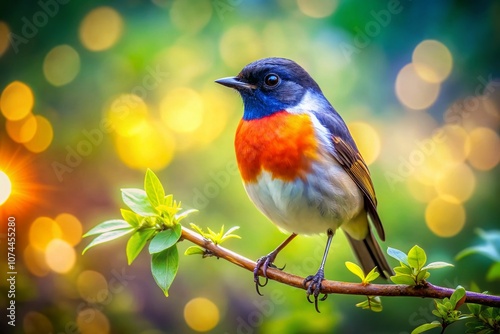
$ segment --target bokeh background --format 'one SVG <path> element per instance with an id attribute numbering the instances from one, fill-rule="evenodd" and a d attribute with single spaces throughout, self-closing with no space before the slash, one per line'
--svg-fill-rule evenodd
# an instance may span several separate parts
<path id="1" fill-rule="evenodd" d="M 408 333 L 420 323 L 432 321 L 432 300 L 384 297 L 382 314 L 354 307 L 364 297 L 331 295 L 321 306 L 321 315 L 305 300 L 304 291 L 270 282 L 260 298 L 255 292 L 251 273 L 221 260 L 182 255 L 178 276 L 167 299 L 153 281 L 147 251 L 127 267 L 124 239 L 80 254 L 89 240 L 81 240 L 82 233 L 104 220 L 119 217 L 120 188 L 142 187 L 145 168 L 152 168 L 183 207 L 201 210 L 189 220 L 203 227 L 240 226 L 241 240 L 229 240 L 226 246 L 254 260 L 270 251 L 285 237 L 255 209 L 244 192 L 235 163 L 233 136 L 243 109 L 238 94 L 212 82 L 218 78 L 237 74 L 244 65 L 261 57 L 278 56 L 295 59 L 315 78 L 330 101 L 346 120 L 371 170 L 388 239 L 383 245 L 407 251 L 416 243 L 426 250 L 430 259 L 454 263 L 456 267 L 433 272 L 431 282 L 453 288 L 459 284 L 499 294 L 499 274 L 488 273 L 495 261 L 479 254 L 455 261 L 456 254 L 465 248 L 483 243 L 476 230 L 499 230 L 500 88 L 500 2 L 496 1 L 389 1 L 291 0 L 269 1 L 225 0 L 162 0 L 94 1 L 45 0 L 0 3 L 0 237 L 2 273 L 7 273 L 7 217 L 16 217 L 16 328 L 9 327 L 2 315 L 1 333 L 195 333 Z M 325 242 L 324 236 L 300 237 L 278 257 L 277 264 L 296 274 L 307 275 L 316 272 Z M 356 281 L 343 264 L 354 259 L 341 232 L 334 239 L 325 274 L 330 279 Z M 5 310 L 7 299 L 2 291 L 1 308 Z M 0 286 L 7 290 L 7 280 L 1 279 Z M 464 332 L 462 325 L 456 325 L 455 332 Z M 190 246 L 182 242 L 181 251 Z"/>

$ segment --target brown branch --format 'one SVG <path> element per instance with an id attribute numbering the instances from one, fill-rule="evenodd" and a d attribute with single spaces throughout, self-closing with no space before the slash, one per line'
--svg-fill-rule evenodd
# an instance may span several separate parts
<path id="1" fill-rule="evenodd" d="M 342 294 L 376 296 L 387 296 L 392 297 L 401 296 L 442 299 L 446 297 L 450 297 L 454 290 L 449 288 L 433 285 L 429 283 L 424 287 L 418 287 L 405 285 L 391 284 L 369 284 L 364 286 L 360 283 L 353 283 L 325 280 L 322 283 L 323 289 L 320 291 L 325 294 Z M 189 241 L 205 249 L 212 255 L 226 260 L 252 272 L 256 266 L 255 262 L 221 246 L 216 245 L 195 232 L 183 227 L 181 238 Z M 304 289 L 303 284 L 304 278 L 270 267 L 267 271 L 267 275 L 269 279 L 298 288 Z M 500 307 L 500 296 L 490 295 L 466 291 L 466 302 L 495 307 Z"/>

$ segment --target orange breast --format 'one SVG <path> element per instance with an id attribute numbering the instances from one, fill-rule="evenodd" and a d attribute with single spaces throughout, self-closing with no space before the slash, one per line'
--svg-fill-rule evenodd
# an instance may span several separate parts
<path id="1" fill-rule="evenodd" d="M 240 172 L 245 182 L 255 182 L 262 170 L 272 173 L 273 178 L 277 178 L 288 181 L 294 180 L 298 177 L 304 177 L 311 167 L 311 163 L 315 160 L 318 154 L 318 144 L 315 137 L 313 125 L 309 116 L 305 114 L 296 115 L 282 111 L 260 119 L 248 120 L 241 120 L 237 129 L 235 141 L 236 156 Z"/>

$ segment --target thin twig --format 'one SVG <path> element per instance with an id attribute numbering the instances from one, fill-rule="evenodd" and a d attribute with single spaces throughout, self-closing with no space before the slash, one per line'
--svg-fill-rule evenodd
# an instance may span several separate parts
<path id="1" fill-rule="evenodd" d="M 401 296 L 442 299 L 446 297 L 450 297 L 454 290 L 449 288 L 433 285 L 429 283 L 423 287 L 419 287 L 396 284 L 369 284 L 364 286 L 360 283 L 353 283 L 325 280 L 322 283 L 323 289 L 320 291 L 325 294 L 341 294 L 394 297 Z M 214 256 L 221 258 L 252 272 L 256 266 L 256 262 L 251 260 L 223 247 L 214 244 L 195 232 L 183 227 L 181 238 L 189 241 L 209 251 Z M 268 268 L 267 275 L 269 279 L 297 288 L 304 289 L 303 283 L 304 278 L 273 268 Z M 490 295 L 466 291 L 466 302 L 479 304 L 487 306 L 500 307 L 500 296 Z"/>

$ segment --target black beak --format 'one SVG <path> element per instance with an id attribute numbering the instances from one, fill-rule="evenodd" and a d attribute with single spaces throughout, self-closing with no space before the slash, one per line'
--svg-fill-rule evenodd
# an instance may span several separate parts
<path id="1" fill-rule="evenodd" d="M 237 90 L 246 89 L 254 89 L 257 87 L 255 86 L 250 84 L 242 81 L 237 77 L 225 77 L 227 78 L 223 78 L 215 80 L 215 82 L 228 87 L 233 88 Z"/>

